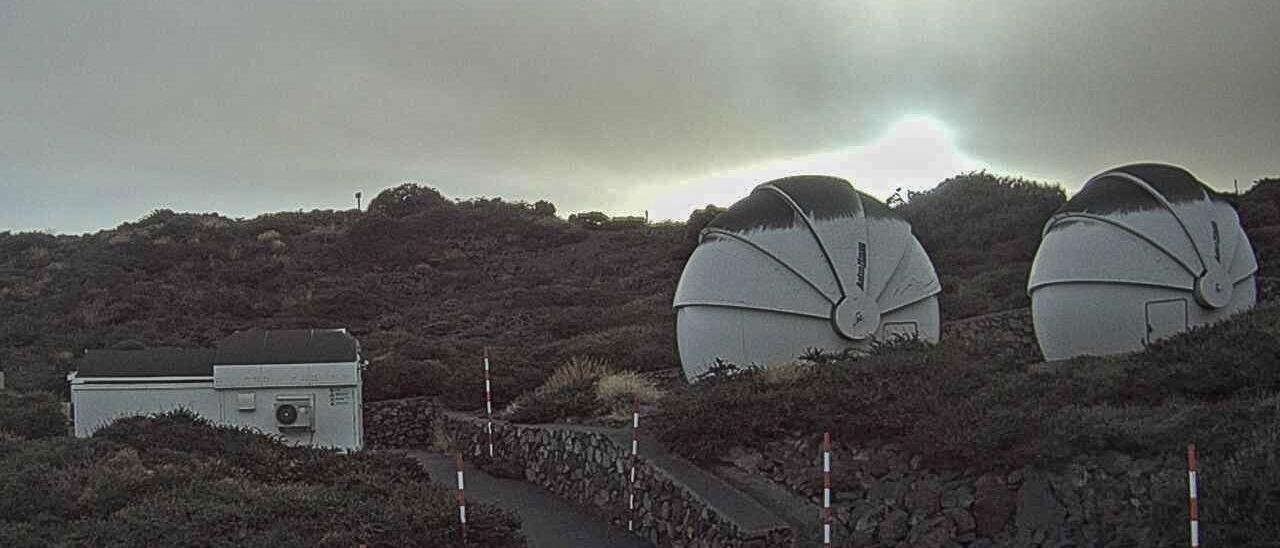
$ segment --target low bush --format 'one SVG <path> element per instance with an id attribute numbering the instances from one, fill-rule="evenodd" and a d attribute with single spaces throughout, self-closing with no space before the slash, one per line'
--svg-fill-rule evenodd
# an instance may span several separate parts
<path id="1" fill-rule="evenodd" d="M 629 417 L 634 403 L 653 404 L 661 397 L 661 393 L 653 381 L 635 372 L 627 372 L 608 374 L 597 381 L 595 387 L 596 398 L 600 405 L 614 418 L 624 418 Z"/>
<path id="2" fill-rule="evenodd" d="M 541 386 L 516 398 L 509 407 L 504 417 L 514 422 L 527 423 L 541 423 L 570 418 L 593 417 L 598 413 L 600 407 L 595 388 L 597 381 L 610 373 L 610 365 L 599 359 L 574 357 L 555 370 Z"/>
<path id="3" fill-rule="evenodd" d="M 542 423 L 563 420 L 594 419 L 605 415 L 613 419 L 626 419 L 636 399 L 643 403 L 652 404 L 661 397 L 661 392 L 653 381 L 634 371 L 615 372 L 609 363 L 599 359 L 574 357 L 553 371 L 542 385 L 517 397 L 503 413 L 505 418 L 514 422 L 529 423 Z"/>
<path id="4" fill-rule="evenodd" d="M 429 483 L 427 474 L 411 459 L 389 454 L 341 454 L 333 451 L 284 445 L 280 441 L 245 430 L 212 426 L 188 412 L 175 412 L 156 417 L 121 419 L 88 439 L 67 438 L 0 443 L 0 546 L 269 546 L 292 547 L 333 546 L 462 546 L 452 492 Z M 470 546 L 524 547 L 517 519 L 490 506 L 472 504 L 468 514 Z"/>
<path id="5" fill-rule="evenodd" d="M 22 394 L 9 391 L 0 391 L 0 438 L 21 439 L 32 439 L 65 436 L 68 432 L 68 424 L 62 408 L 61 402 L 55 395 L 45 392 L 37 392 Z"/>
<path id="6" fill-rule="evenodd" d="M 662 440 L 694 459 L 714 459 L 735 446 L 762 448 L 773 440 L 827 432 L 850 444 L 892 439 L 941 468 L 1008 468 L 1030 463 L 1051 466 L 1080 454 L 1117 450 L 1136 456 L 1177 453 L 1187 440 L 1204 438 L 1207 452 L 1238 450 L 1244 435 L 1269 410 L 1259 400 L 1280 392 L 1280 308 L 1257 310 L 1218 325 L 1198 329 L 1153 345 L 1146 352 L 1109 358 L 1085 358 L 1029 369 L 1015 360 L 991 360 L 983 350 L 952 342 L 935 345 L 910 344 L 890 346 L 864 358 L 850 357 L 808 366 L 804 374 L 780 374 L 751 369 L 712 378 L 668 395 L 654 424 Z"/>

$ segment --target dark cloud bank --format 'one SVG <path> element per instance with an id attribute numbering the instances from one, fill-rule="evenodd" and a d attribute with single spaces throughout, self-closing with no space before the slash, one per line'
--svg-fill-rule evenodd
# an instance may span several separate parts
<path id="1" fill-rule="evenodd" d="M 0 0 L 0 229 L 94 230 L 160 207 L 251 215 L 270 210 L 348 207 L 353 190 L 375 191 L 407 179 L 428 182 L 452 196 L 498 195 L 515 199 L 551 198 L 564 210 L 644 208 L 627 197 L 636 185 L 667 185 L 678 194 L 682 183 L 746 165 L 867 144 L 904 116 L 927 115 L 947 124 L 959 150 L 998 171 L 1058 181 L 1072 188 L 1103 167 L 1139 159 L 1178 162 L 1219 187 L 1280 173 L 1276 135 L 1280 128 L 1280 3 L 1272 1 L 978 2 L 524 2 L 81 2 Z"/>

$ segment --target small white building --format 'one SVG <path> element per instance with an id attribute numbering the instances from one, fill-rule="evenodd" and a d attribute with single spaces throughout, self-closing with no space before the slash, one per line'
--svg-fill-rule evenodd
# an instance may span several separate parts
<path id="1" fill-rule="evenodd" d="M 289 443 L 357 450 L 363 447 L 361 357 L 358 341 L 343 329 L 326 330 L 254 330 L 238 332 L 220 341 L 214 349 L 88 350 L 78 370 L 70 374 L 72 410 L 76 436 L 86 437 L 117 418 L 163 412 L 180 408 L 191 410 L 215 423 L 247 427 L 284 438 Z"/>

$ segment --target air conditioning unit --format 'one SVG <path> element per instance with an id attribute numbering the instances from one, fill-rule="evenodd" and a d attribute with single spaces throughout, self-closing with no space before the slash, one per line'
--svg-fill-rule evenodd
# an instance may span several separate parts
<path id="1" fill-rule="evenodd" d="M 315 430 L 315 416 L 314 397 L 310 395 L 282 395 L 276 397 L 274 412 L 276 425 L 280 431 L 304 431 L 311 432 Z"/>

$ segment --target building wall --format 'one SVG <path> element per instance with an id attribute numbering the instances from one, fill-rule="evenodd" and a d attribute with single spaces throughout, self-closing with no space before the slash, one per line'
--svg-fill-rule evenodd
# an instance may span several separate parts
<path id="1" fill-rule="evenodd" d="M 218 390 L 211 381 L 198 383 L 72 384 L 73 419 L 77 436 L 86 437 L 112 421 L 122 417 L 155 414 L 185 408 L 215 423 L 253 428 L 267 434 L 280 436 L 290 443 L 357 450 L 363 447 L 362 404 L 359 386 L 313 387 L 255 387 Z M 314 408 L 314 431 L 280 430 L 275 421 L 275 404 L 280 396 L 288 397 L 310 395 Z M 239 410 L 239 394 L 254 394 L 254 410 Z"/>
<path id="2" fill-rule="evenodd" d="M 222 423 L 255 428 L 265 433 L 280 436 L 290 443 L 350 449 L 358 449 L 362 447 L 360 432 L 360 388 L 351 386 L 331 387 L 263 387 L 216 390 L 221 403 L 221 414 L 217 416 Z M 298 403 L 290 398 L 309 396 L 314 407 L 314 432 L 278 428 L 275 417 L 276 403 Z M 254 394 L 254 410 L 241 410 L 238 398 L 239 394 Z"/>
<path id="3" fill-rule="evenodd" d="M 85 437 L 92 435 L 96 430 L 118 418 L 164 412 L 184 408 L 215 421 L 222 417 L 221 403 L 210 379 L 209 382 L 187 383 L 111 384 L 73 384 L 71 389 L 73 416 L 76 436 Z"/>

